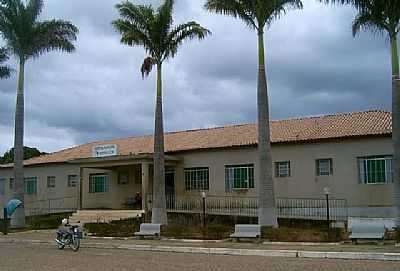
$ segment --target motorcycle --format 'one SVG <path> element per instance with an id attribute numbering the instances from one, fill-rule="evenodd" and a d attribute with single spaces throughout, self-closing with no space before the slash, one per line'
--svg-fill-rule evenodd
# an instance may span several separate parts
<path id="1" fill-rule="evenodd" d="M 75 252 L 79 250 L 80 246 L 80 241 L 83 237 L 83 235 L 81 229 L 77 226 L 69 226 L 71 227 L 67 230 L 63 229 L 57 231 L 57 236 L 55 240 L 58 248 L 59 249 L 61 250 L 68 246 Z"/>

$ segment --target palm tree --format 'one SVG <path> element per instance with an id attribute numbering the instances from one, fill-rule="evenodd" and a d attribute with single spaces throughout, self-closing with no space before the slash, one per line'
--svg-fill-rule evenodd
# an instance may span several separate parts
<path id="1" fill-rule="evenodd" d="M 325 3 L 332 3 L 349 4 L 355 7 L 359 11 L 353 22 L 353 36 L 355 36 L 362 30 L 370 30 L 377 33 L 387 34 L 389 38 L 391 47 L 392 81 L 392 112 L 393 130 L 392 135 L 394 150 L 394 198 L 396 222 L 396 227 L 400 230 L 400 75 L 397 37 L 400 30 L 400 0 L 332 0 L 330 1 L 326 0 Z"/>
<path id="2" fill-rule="evenodd" d="M 14 148 L 15 152 L 14 175 L 15 180 L 14 197 L 24 202 L 24 183 L 23 160 L 24 111 L 24 82 L 25 64 L 30 59 L 39 57 L 43 54 L 54 50 L 58 50 L 70 53 L 74 51 L 76 47 L 71 43 L 76 40 L 78 28 L 69 22 L 61 20 L 38 21 L 39 17 L 43 8 L 43 0 L 0 0 L 0 32 L 6 44 L 7 49 L 19 60 L 19 70 L 17 86 L 16 108 L 15 115 L 15 129 Z M 12 221 L 13 227 L 25 227 L 25 216 L 24 207 L 17 209 Z"/>
<path id="3" fill-rule="evenodd" d="M 10 77 L 11 73 L 11 69 L 7 66 L 0 66 L 0 79 L 5 79 Z M 3 63 L 9 59 L 9 57 L 7 53 L 7 49 L 5 48 L 0 48 L 0 63 Z"/>
<path id="4" fill-rule="evenodd" d="M 175 56 L 180 46 L 184 41 L 196 38 L 200 40 L 204 39 L 211 32 L 197 23 L 193 21 L 174 26 L 172 17 L 174 2 L 173 0 L 167 0 L 156 10 L 150 5 L 137 5 L 127 1 L 122 2 L 116 6 L 120 14 L 121 18 L 113 22 L 114 27 L 122 34 L 121 43 L 131 46 L 140 46 L 144 48 L 149 56 L 145 58 L 141 68 L 142 77 L 148 76 L 155 65 L 157 69 L 157 87 L 155 117 L 154 150 L 154 171 L 153 192 L 152 223 L 167 224 L 165 185 L 164 146 L 163 114 L 162 111 L 162 65 L 165 60 Z"/>
<path id="5" fill-rule="evenodd" d="M 285 14 L 288 8 L 302 9 L 302 0 L 208 0 L 205 6 L 207 10 L 221 14 L 229 15 L 242 20 L 252 29 L 256 30 L 258 34 L 258 53 L 259 61 L 257 101 L 258 107 L 258 173 L 259 178 L 257 191 L 259 200 L 258 215 L 260 225 L 265 226 L 278 226 L 276 211 L 273 179 L 272 172 L 272 163 L 270 137 L 268 92 L 265 65 L 264 38 L 264 28 L 270 26 L 274 20 Z"/>

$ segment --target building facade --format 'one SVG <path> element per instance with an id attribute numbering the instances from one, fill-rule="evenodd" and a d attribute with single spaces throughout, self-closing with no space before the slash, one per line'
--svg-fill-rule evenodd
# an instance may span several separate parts
<path id="1" fill-rule="evenodd" d="M 310 198 L 324 198 L 324 188 L 329 188 L 332 198 L 346 199 L 350 216 L 365 217 L 393 217 L 393 187 L 391 125 L 390 113 L 381 111 L 369 111 L 353 113 L 271 122 L 272 152 L 275 190 L 277 198 L 305 199 Z M 152 208 L 149 196 L 152 192 L 153 177 L 152 154 L 152 136 L 145 136 L 123 139 L 90 143 L 26 161 L 25 174 L 26 210 L 31 214 L 40 210 L 56 211 L 73 209 L 117 209 L 132 208 L 130 204 L 138 193 L 144 197 L 140 207 L 144 209 Z M 201 192 L 206 192 L 207 196 L 216 196 L 246 198 L 253 198 L 257 196 L 258 169 L 257 154 L 257 132 L 254 124 L 248 124 L 170 133 L 166 133 L 166 191 L 169 198 L 199 197 Z M 5 165 L 0 168 L 0 205 L 4 205 L 12 197 L 13 179 L 12 165 Z"/>

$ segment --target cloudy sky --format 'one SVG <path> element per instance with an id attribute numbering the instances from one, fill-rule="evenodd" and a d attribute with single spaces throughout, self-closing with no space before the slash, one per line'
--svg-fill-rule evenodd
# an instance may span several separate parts
<path id="1" fill-rule="evenodd" d="M 140 66 L 145 55 L 144 49 L 124 46 L 119 43 L 119 36 L 109 23 L 118 16 L 114 6 L 120 0 L 46 0 L 42 19 L 60 18 L 72 21 L 80 30 L 76 54 L 50 53 L 28 63 L 26 70 L 26 104 L 25 145 L 34 146 L 49 152 L 91 141 L 152 133 L 155 96 L 155 73 L 143 81 L 140 72 Z M 266 34 L 267 76 L 269 81 L 271 118 L 276 119 L 373 109 L 390 110 L 391 97 L 389 43 L 386 37 L 365 33 L 354 39 L 351 34 L 351 21 L 355 14 L 352 8 L 325 6 L 314 0 L 304 0 L 304 10 L 292 11 L 273 24 Z M 213 35 L 205 40 L 187 42 L 176 57 L 164 65 L 164 94 L 165 128 L 170 131 L 256 121 L 256 89 L 257 61 L 256 34 L 239 21 L 232 18 L 207 13 L 203 8 L 204 0 L 176 0 L 175 13 L 175 24 L 194 19 L 212 31 Z M 0 153 L 13 145 L 13 129 L 16 79 L 15 75 L 8 80 L 0 81 Z M 156 3 L 156 0 L 141 0 L 145 3 Z M 10 61 L 14 67 L 16 62 Z"/>

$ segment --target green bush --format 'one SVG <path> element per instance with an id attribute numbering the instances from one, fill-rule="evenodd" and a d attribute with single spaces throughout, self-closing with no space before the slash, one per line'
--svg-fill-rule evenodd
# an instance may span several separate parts
<path id="1" fill-rule="evenodd" d="M 27 228 L 33 230 L 55 229 L 57 229 L 60 225 L 63 218 L 69 217 L 72 213 L 62 213 L 58 214 L 54 214 L 35 216 L 31 216 L 26 218 L 26 220 Z"/>
<path id="2" fill-rule="evenodd" d="M 130 237 L 134 236 L 134 233 L 138 231 L 141 221 L 139 218 L 134 218 L 130 219 L 116 221 L 112 221 L 111 223 L 87 223 L 83 226 L 88 232 L 94 236 L 103 237 Z"/>
<path id="3" fill-rule="evenodd" d="M 209 224 L 204 228 L 199 225 L 192 225 L 192 226 L 177 224 L 170 224 L 162 227 L 162 236 L 173 238 L 184 239 L 198 239 L 217 240 L 221 239 L 228 238 L 233 231 L 234 226 L 230 226 L 219 224 Z"/>
<path id="4" fill-rule="evenodd" d="M 334 242 L 341 241 L 346 239 L 346 232 L 344 229 L 334 228 L 328 231 L 325 229 L 318 229 L 294 228 L 282 227 L 278 228 L 262 227 L 262 237 L 270 241 L 293 242 Z"/>

